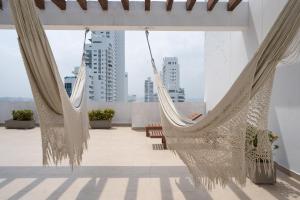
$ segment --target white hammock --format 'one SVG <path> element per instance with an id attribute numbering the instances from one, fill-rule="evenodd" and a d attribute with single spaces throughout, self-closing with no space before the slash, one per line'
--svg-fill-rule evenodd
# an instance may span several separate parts
<path id="1" fill-rule="evenodd" d="M 42 137 L 43 159 L 43 164 L 48 164 L 51 160 L 56 164 L 68 156 L 70 165 L 72 166 L 80 163 L 82 157 L 83 151 L 87 146 L 87 139 L 89 138 L 88 129 L 87 106 L 87 101 L 85 93 L 85 83 L 86 79 L 84 57 L 83 55 L 81 64 L 75 85 L 70 100 L 66 92 L 50 47 L 48 40 L 38 16 L 33 0 L 9 0 L 11 12 L 19 38 L 19 44 L 30 83 L 37 110 L 39 117 Z"/>
<path id="2" fill-rule="evenodd" d="M 300 36 L 299 32 L 300 20 L 300 0 L 289 0 L 254 56 L 250 61 L 228 92 L 218 104 L 206 116 L 195 122 L 189 120 L 177 111 L 157 71 L 149 43 L 147 30 L 146 35 L 148 44 L 157 87 L 159 100 L 161 107 L 161 116 L 162 124 L 167 143 L 169 149 L 174 150 L 187 166 L 194 179 L 196 185 L 203 185 L 210 189 L 216 184 L 224 185 L 233 180 L 244 186 L 246 179 L 246 173 L 254 173 L 256 169 L 256 163 L 259 162 L 263 163 L 264 171 L 270 174 L 273 170 L 272 153 L 271 145 L 266 131 L 268 119 L 267 118 L 273 79 L 276 67 L 280 61 L 284 59 L 295 58 L 299 52 Z M 256 150 L 250 142 L 253 138 L 255 134 L 258 134 L 258 142 Z M 246 128 L 248 132 L 246 139 Z"/>

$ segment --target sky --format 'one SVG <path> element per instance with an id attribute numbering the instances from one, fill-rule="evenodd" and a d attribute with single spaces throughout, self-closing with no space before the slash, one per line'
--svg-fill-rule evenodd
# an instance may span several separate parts
<path id="1" fill-rule="evenodd" d="M 204 40 L 204 32 L 165 32 L 155 31 L 150 33 L 150 40 L 155 61 L 158 69 L 162 69 L 162 58 L 168 56 L 177 56 L 180 67 L 180 85 L 185 89 L 186 99 L 192 100 L 203 99 L 203 87 L 204 89 L 203 72 Z M 15 30 L 0 30 L 0 97 L 19 97 L 32 98 L 32 95 L 29 83 L 20 53 L 17 41 L 17 35 Z M 144 82 L 147 77 L 153 77 L 153 72 L 151 66 L 150 59 L 144 31 L 125 31 L 125 67 L 128 74 L 128 91 L 129 95 L 136 94 L 140 100 L 144 95 Z M 47 30 L 46 32 L 62 78 L 65 76 L 70 75 L 74 67 L 80 65 L 84 35 L 84 31 L 56 30 Z"/>

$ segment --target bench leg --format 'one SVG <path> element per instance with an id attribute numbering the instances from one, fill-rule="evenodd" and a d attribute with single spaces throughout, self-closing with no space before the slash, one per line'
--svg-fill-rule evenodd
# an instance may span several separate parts
<path id="1" fill-rule="evenodd" d="M 162 144 L 164 149 L 167 149 L 167 146 L 165 136 L 163 136 L 162 139 Z"/>

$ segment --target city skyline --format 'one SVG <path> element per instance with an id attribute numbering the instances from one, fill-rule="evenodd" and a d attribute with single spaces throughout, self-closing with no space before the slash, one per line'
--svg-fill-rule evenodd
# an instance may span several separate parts
<path id="1" fill-rule="evenodd" d="M 187 99 L 203 99 L 203 70 L 203 47 L 204 32 L 150 32 L 150 40 L 152 45 L 153 53 L 157 67 L 161 70 L 163 56 L 175 56 L 180 59 L 181 69 L 181 86 L 186 89 Z M 0 30 L 0 41 L 3 46 L 0 50 L 1 60 L 0 58 L 1 77 L 0 82 L 2 86 L 10 84 L 11 77 L 16 76 L 18 77 L 9 89 L 5 87 L 1 88 L 0 97 L 20 97 L 31 98 L 32 96 L 28 80 L 20 53 L 16 38 L 16 34 L 14 30 Z M 146 77 L 153 77 L 153 73 L 147 47 L 144 33 L 141 31 L 125 31 L 125 64 L 128 75 L 128 95 L 137 95 L 137 99 L 143 99 L 144 95 L 144 81 Z M 60 72 L 63 80 L 65 76 L 69 75 L 75 66 L 79 66 L 81 58 L 83 41 L 83 31 L 48 31 L 46 32 Z"/>

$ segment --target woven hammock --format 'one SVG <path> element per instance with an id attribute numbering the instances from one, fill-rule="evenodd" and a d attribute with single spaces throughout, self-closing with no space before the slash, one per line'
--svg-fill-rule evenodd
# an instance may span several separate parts
<path id="1" fill-rule="evenodd" d="M 228 92 L 216 106 L 206 116 L 195 122 L 181 115 L 176 109 L 167 91 L 162 82 L 159 74 L 156 68 L 149 43 L 148 32 L 146 30 L 146 35 L 152 63 L 158 94 L 161 110 L 161 117 L 162 125 L 166 139 L 168 148 L 176 152 L 187 166 L 194 180 L 195 185 L 199 186 L 203 185 L 209 189 L 213 188 L 217 184 L 224 186 L 230 181 L 234 181 L 244 186 L 246 180 L 246 174 L 254 173 L 258 169 L 260 173 L 262 170 L 270 175 L 273 171 L 272 150 L 267 131 L 268 113 L 274 75 L 276 67 L 280 61 L 294 59 L 299 55 L 300 43 L 300 36 L 299 32 L 300 22 L 300 0 L 289 0 L 276 21 L 255 54 L 234 83 Z M 257 146 L 254 146 L 252 141 L 257 136 Z M 263 169 L 257 168 L 257 163 L 263 164 Z"/>
<path id="2" fill-rule="evenodd" d="M 62 81 L 46 35 L 37 13 L 33 0 L 9 0 L 11 13 L 14 20 L 16 29 L 19 39 L 19 44 L 26 70 L 30 83 L 37 110 L 39 116 L 42 138 L 43 160 L 43 164 L 46 165 L 50 162 L 57 164 L 63 160 L 61 159 L 69 158 L 69 162 L 71 166 L 80 164 L 82 157 L 83 151 L 87 146 L 87 140 L 89 137 L 88 129 L 87 106 L 87 101 L 85 93 L 85 82 L 86 78 L 84 56 L 82 56 L 82 61 L 73 91 L 70 99 L 66 92 Z"/>

